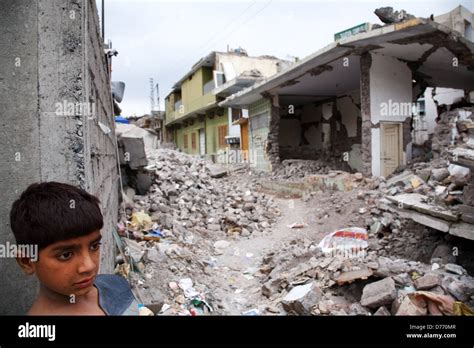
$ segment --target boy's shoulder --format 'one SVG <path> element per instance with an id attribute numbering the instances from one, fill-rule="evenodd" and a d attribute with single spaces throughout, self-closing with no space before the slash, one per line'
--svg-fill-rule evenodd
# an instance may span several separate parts
<path id="1" fill-rule="evenodd" d="M 131 290 L 129 283 L 121 276 L 109 274 L 101 274 L 96 277 L 94 284 L 98 290 L 99 303 L 101 307 L 107 315 L 115 315 L 138 314 L 138 304 Z"/>

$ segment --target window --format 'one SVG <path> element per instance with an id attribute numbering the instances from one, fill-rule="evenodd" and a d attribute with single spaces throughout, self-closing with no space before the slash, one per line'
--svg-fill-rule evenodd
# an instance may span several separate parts
<path id="1" fill-rule="evenodd" d="M 196 134 L 194 131 L 191 135 L 191 144 L 192 142 L 191 146 L 193 150 L 196 149 Z"/>
<path id="2" fill-rule="evenodd" d="M 227 134 L 227 125 L 222 125 L 218 127 L 218 144 L 219 148 L 227 146 L 226 145 L 225 138 Z"/>
<path id="3" fill-rule="evenodd" d="M 232 118 L 232 122 L 234 122 L 241 118 L 242 118 L 242 111 L 243 110 L 239 109 L 232 108 L 231 111 Z"/>
<path id="4" fill-rule="evenodd" d="M 223 72 L 214 70 L 216 71 L 213 71 L 213 75 L 214 77 L 213 81 L 215 82 L 215 88 L 216 88 L 224 84 L 225 82 L 225 76 Z"/>
<path id="5" fill-rule="evenodd" d="M 188 147 L 188 136 L 189 135 L 185 134 L 183 136 L 183 142 L 184 144 L 183 146 L 186 150 Z"/>

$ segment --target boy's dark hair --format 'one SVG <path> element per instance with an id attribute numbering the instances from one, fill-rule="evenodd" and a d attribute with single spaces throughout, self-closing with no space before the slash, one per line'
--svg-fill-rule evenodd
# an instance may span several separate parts
<path id="1" fill-rule="evenodd" d="M 58 241 L 84 236 L 103 227 L 103 217 L 99 205 L 99 199 L 83 190 L 68 184 L 56 182 L 32 183 L 13 204 L 10 214 L 10 222 L 17 244 L 37 244 L 39 249 L 43 248 Z"/>

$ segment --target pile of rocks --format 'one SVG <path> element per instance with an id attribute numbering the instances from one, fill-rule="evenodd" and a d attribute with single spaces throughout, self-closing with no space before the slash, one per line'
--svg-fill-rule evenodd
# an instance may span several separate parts
<path id="1" fill-rule="evenodd" d="M 328 160 L 317 160 L 295 159 L 287 159 L 282 161 L 280 165 L 271 173 L 271 178 L 289 180 L 293 181 L 301 179 L 314 174 L 328 174 L 331 170 L 338 169 L 349 171 L 350 169 L 345 163 L 341 164 L 341 163 Z"/>
<path id="2" fill-rule="evenodd" d="M 443 314 L 449 315 L 454 313 L 455 302 L 461 302 L 471 308 L 474 304 L 474 280 L 460 265 L 449 263 L 435 263 L 431 265 L 415 261 L 377 256 L 376 252 L 369 250 L 365 255 L 352 258 L 344 257 L 340 255 L 325 255 L 314 245 L 307 240 L 302 240 L 286 246 L 278 254 L 272 253 L 263 258 L 260 272 L 267 275 L 261 293 L 290 314 L 316 315 L 415 315 L 438 314 L 432 304 Z"/>
<path id="3" fill-rule="evenodd" d="M 471 148 L 474 148 L 474 107 L 464 107 L 456 108 L 440 113 L 433 135 L 432 146 L 433 155 L 435 159 L 440 158 L 449 159 L 450 157 L 449 149 L 456 146 L 466 145 Z"/>
<path id="4" fill-rule="evenodd" d="M 272 199 L 264 195 L 244 187 L 240 181 L 225 178 L 217 179 L 212 178 L 225 175 L 226 171 L 212 165 L 201 159 L 172 150 L 160 149 L 151 154 L 147 169 L 153 171 L 153 182 L 148 193 L 144 196 L 135 196 L 133 205 L 128 203 L 127 212 L 130 216 L 133 211 L 145 211 L 158 226 L 163 233 L 168 236 L 174 235 L 178 237 L 188 231 L 196 231 L 204 234 L 211 233 L 234 233 L 246 236 L 255 231 L 265 231 L 269 229 L 279 212 Z"/>
<path id="5" fill-rule="evenodd" d="M 174 284 L 180 279 L 194 279 L 193 287 L 202 303 L 213 302 L 204 280 L 211 275 L 216 246 L 216 241 L 250 236 L 252 234 L 269 232 L 280 212 L 272 198 L 253 190 L 251 185 L 244 178 L 238 179 L 219 167 L 198 158 L 171 149 L 159 149 L 149 155 L 147 170 L 152 176 L 152 183 L 148 192 L 144 195 L 136 195 L 132 188 L 125 188 L 126 196 L 123 203 L 127 219 L 121 222 L 128 226 L 128 236 L 122 231 L 123 240 L 128 253 L 131 257 L 131 264 L 141 272 L 130 272 L 131 266 L 128 261 L 119 256 L 116 272 L 128 277 L 132 277 L 131 281 L 141 294 L 144 303 L 171 303 L 171 308 L 166 313 L 188 313 L 182 307 L 197 299 L 184 297 L 181 289 Z M 141 218 L 143 223 L 136 223 Z"/>

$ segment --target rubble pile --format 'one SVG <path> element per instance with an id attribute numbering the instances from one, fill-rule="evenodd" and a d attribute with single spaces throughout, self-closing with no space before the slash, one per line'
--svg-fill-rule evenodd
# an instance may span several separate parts
<path id="1" fill-rule="evenodd" d="M 325 160 L 317 160 L 295 159 L 287 159 L 282 161 L 280 165 L 271 173 L 271 177 L 277 179 L 292 180 L 292 181 L 301 179 L 311 175 L 318 174 L 327 174 L 331 171 L 335 169 L 349 169 L 342 164 Z"/>
<path id="2" fill-rule="evenodd" d="M 383 7 L 376 9 L 374 12 L 379 19 L 384 23 L 387 24 L 398 23 L 406 20 L 415 18 L 414 16 L 408 13 L 404 10 L 396 11 L 391 7 Z"/>
<path id="3" fill-rule="evenodd" d="M 474 107 L 460 107 L 440 113 L 437 123 L 434 130 L 432 145 L 433 155 L 435 159 L 437 158 L 452 159 L 449 149 L 458 146 L 465 146 L 470 148 L 474 148 L 474 126 L 473 121 L 474 111 Z"/>
<path id="4" fill-rule="evenodd" d="M 251 186 L 240 180 L 225 177 L 226 171 L 198 158 L 168 149 L 160 149 L 149 154 L 146 170 L 153 175 L 151 187 L 146 195 L 135 195 L 133 189 L 126 188 L 127 197 L 124 203 L 128 221 L 122 221 L 121 231 L 127 253 L 131 256 L 131 263 L 140 273 L 130 272 L 130 266 L 123 257 L 119 257 L 116 272 L 127 277 L 132 276 L 132 283 L 137 286 L 147 304 L 151 303 L 170 304 L 166 314 L 191 314 L 186 308 L 191 305 L 192 301 L 200 303 L 202 312 L 211 313 L 212 307 L 207 301 L 213 302 L 206 285 L 205 279 L 210 273 L 214 262 L 212 257 L 226 239 L 247 237 L 252 234 L 269 232 L 280 212 L 272 199 L 263 194 L 249 190 Z M 194 279 L 196 284 L 185 280 L 183 287 L 177 285 L 181 279 Z M 130 234 L 126 237 L 125 223 Z"/>
<path id="5" fill-rule="evenodd" d="M 189 231 L 193 230 L 205 234 L 209 232 L 215 233 L 240 234 L 246 236 L 255 231 L 263 231 L 268 230 L 279 212 L 272 199 L 263 194 L 244 189 L 241 183 L 232 180 L 218 179 L 212 178 L 226 175 L 226 171 L 212 165 L 198 158 L 172 150 L 160 149 L 151 154 L 147 170 L 154 170 L 154 181 L 147 195 L 142 197 L 138 196 L 133 208 L 129 207 L 129 213 L 142 210 L 150 214 L 152 221 L 156 222 L 163 233 L 168 235 L 183 236 L 185 230 Z"/>
<path id="6" fill-rule="evenodd" d="M 350 258 L 335 254 L 324 254 L 308 240 L 299 240 L 287 245 L 277 253 L 267 254 L 263 259 L 260 271 L 266 275 L 261 293 L 289 314 L 312 315 L 415 315 L 437 314 L 454 315 L 456 309 L 465 310 L 474 305 L 474 278 L 468 275 L 465 269 L 456 264 L 439 262 L 431 265 L 415 261 L 378 256 L 369 246 L 368 253 Z"/>
<path id="7" fill-rule="evenodd" d="M 474 127 L 472 107 L 463 107 L 441 113 L 432 141 L 432 150 L 434 159 L 428 162 L 416 162 L 406 166 L 380 183 L 379 188 L 381 196 L 377 203 L 377 207 L 381 213 L 374 215 L 374 229 L 377 233 L 387 225 L 383 215 L 389 216 L 394 214 L 400 219 L 404 220 L 408 219 L 434 230 L 446 233 L 450 236 L 460 237 L 466 240 L 474 240 L 474 132 Z M 397 248 L 390 239 L 389 248 Z M 392 227 L 392 231 L 399 232 L 399 226 Z M 407 238 L 415 244 L 417 237 Z"/>

